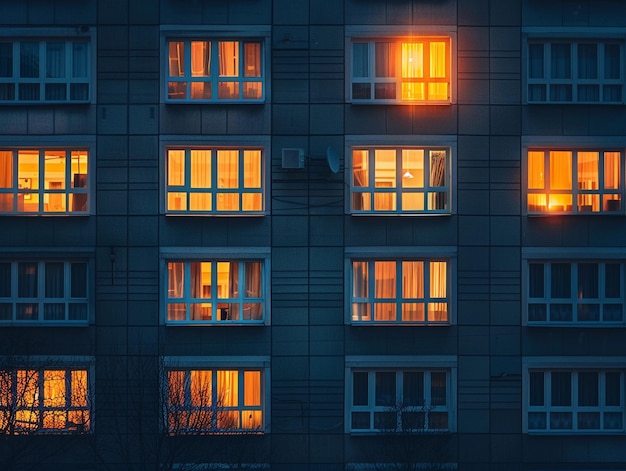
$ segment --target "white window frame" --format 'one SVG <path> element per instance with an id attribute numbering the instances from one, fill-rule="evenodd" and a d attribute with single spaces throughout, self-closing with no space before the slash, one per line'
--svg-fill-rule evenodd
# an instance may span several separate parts
<path id="1" fill-rule="evenodd" d="M 269 138 L 257 136 L 226 136 L 209 141 L 196 137 L 192 137 L 183 139 L 179 136 L 163 136 L 160 146 L 162 170 L 162 184 L 161 213 L 170 216 L 236 216 L 251 217 L 264 216 L 270 213 L 269 189 L 271 160 L 271 151 Z M 238 179 L 240 185 L 236 188 L 218 188 L 218 176 L 216 164 L 216 153 L 220 150 L 239 150 L 239 172 Z M 195 188 L 191 186 L 190 150 L 211 150 L 211 188 Z M 261 189 L 252 188 L 248 189 L 244 187 L 243 154 L 244 150 L 261 150 Z M 261 195 L 262 203 L 261 210 L 217 210 L 217 200 L 220 195 L 238 195 L 240 209 L 242 205 L 242 196 L 248 194 Z M 168 150 L 185 150 L 185 183 L 181 186 L 169 186 L 168 181 Z M 190 195 L 196 193 L 211 193 L 211 210 L 189 210 Z M 168 210 L 168 197 L 169 193 L 184 193 L 186 198 L 186 210 Z"/>
<path id="2" fill-rule="evenodd" d="M 373 375 L 368 373 L 368 406 L 353 406 L 353 372 L 366 372 L 370 373 L 379 372 L 446 372 L 446 405 L 440 407 L 434 406 L 430 412 L 447 412 L 448 429 L 419 429 L 412 430 L 407 433 L 450 433 L 456 431 L 456 424 L 457 402 L 456 396 L 457 386 L 457 361 L 455 356 L 345 356 L 345 377 L 346 391 L 344 411 L 345 432 L 352 435 L 369 435 L 385 433 L 401 433 L 401 430 L 383 430 L 375 428 L 372 415 L 376 412 L 395 412 L 399 414 L 403 411 L 388 407 L 375 405 L 375 396 Z M 371 428 L 367 429 L 352 429 L 352 412 L 369 412 Z M 397 373 L 396 378 L 396 394 L 401 394 L 400 384 Z"/>
<path id="3" fill-rule="evenodd" d="M 531 435 L 623 435 L 626 431 L 625 381 L 626 373 L 624 366 L 626 362 L 626 357 L 576 357 L 525 357 L 522 361 L 522 432 Z M 575 379 L 571 377 L 571 406 L 552 406 L 548 403 L 551 401 L 549 382 L 544 374 L 544 405 L 530 405 L 530 372 L 542 372 L 546 373 L 561 372 L 569 372 L 577 374 L 583 372 L 600 372 L 598 396 L 599 406 L 585 406 L 577 404 L 577 391 L 575 387 Z M 602 417 L 603 413 L 621 413 L 621 428 L 607 428 L 593 429 L 577 427 L 579 412 L 586 412 L 599 413 Z M 606 405 L 604 376 L 608 372 L 620 374 L 620 406 Z M 549 415 L 551 412 L 558 413 L 571 413 L 572 428 L 551 428 L 551 419 Z M 529 413 L 545 414 L 546 428 L 530 428 Z"/>
<path id="4" fill-rule="evenodd" d="M 354 216 L 398 216 L 402 215 L 423 216 L 452 215 L 456 210 L 456 177 L 457 141 L 455 136 L 401 136 L 375 135 L 361 136 L 351 135 L 346 137 L 345 147 L 346 163 L 345 180 L 346 184 L 345 203 L 345 212 Z M 424 188 L 402 188 L 401 183 L 405 172 L 402 149 L 419 150 L 424 150 Z M 375 187 L 375 164 L 373 151 L 378 149 L 387 150 L 396 150 L 396 187 Z M 430 186 L 430 164 L 428 156 L 429 151 L 446 151 L 445 184 L 442 186 Z M 353 150 L 368 150 L 369 166 L 369 181 L 367 186 L 359 187 L 354 186 L 354 171 Z M 402 196 L 404 191 L 408 194 L 424 195 L 424 210 L 402 209 Z M 395 209 L 386 209 L 378 210 L 374 209 L 375 195 L 384 194 L 392 195 L 395 200 Z M 370 210 L 353 210 L 353 197 L 361 193 L 370 194 Z M 435 197 L 438 192 L 445 194 L 446 202 L 444 209 L 429 209 L 430 197 Z"/>
<path id="5" fill-rule="evenodd" d="M 65 104 L 78 104 L 95 103 L 96 87 L 96 29 L 85 25 L 72 28 L 4 28 L 0 39 L 0 43 L 9 41 L 12 45 L 12 77 L 0 77 L 0 105 Z M 47 42 L 64 42 L 66 55 L 65 66 L 66 77 L 50 78 L 46 71 L 46 46 Z M 20 43 L 38 43 L 39 55 L 39 77 L 20 77 Z M 72 78 L 72 42 L 87 43 L 87 64 L 85 65 L 87 77 Z M 65 85 L 66 99 L 46 99 L 46 85 L 56 85 Z M 20 85 L 27 85 L 38 86 L 39 94 L 39 99 L 19 99 Z M 88 88 L 87 97 L 71 100 L 71 91 L 72 85 L 82 85 L 86 84 Z M 13 91 L 13 98 L 9 99 L 2 96 L 2 86 Z"/>
<path id="6" fill-rule="evenodd" d="M 163 360 L 163 381 L 166 383 L 161 385 L 164 393 L 163 399 L 167 398 L 167 372 L 174 370 L 180 371 L 205 370 L 215 371 L 220 370 L 238 370 L 240 380 L 244 371 L 261 371 L 261 396 L 262 426 L 258 429 L 214 429 L 206 431 L 190 430 L 186 433 L 193 434 L 205 433 L 218 434 L 240 433 L 261 434 L 268 433 L 272 430 L 270 426 L 271 408 L 271 362 L 269 356 L 232 356 L 224 357 L 202 356 L 165 356 Z M 242 413 L 247 409 L 242 400 L 232 410 L 236 410 Z M 243 380 L 239 382 L 238 399 L 243 392 Z M 168 412 L 169 404 L 163 404 L 163 412 Z M 215 384 L 215 375 L 211 375 Z M 194 407 L 189 404 L 189 408 Z M 259 410 L 255 408 L 250 410 Z"/>
<path id="7" fill-rule="evenodd" d="M 626 327 L 626 286 L 624 282 L 626 278 L 626 257 L 621 249 L 615 248 L 571 247 L 573 248 L 522 248 L 522 269 L 523 307 L 522 324 L 528 326 L 586 328 Z M 556 263 L 568 263 L 571 267 L 571 298 L 553 298 L 548 296 L 551 270 L 544 266 L 544 297 L 530 299 L 530 264 L 535 262 L 547 264 Z M 576 266 L 581 263 L 593 263 L 598 264 L 598 298 L 583 299 L 578 297 L 578 288 L 576 282 Z M 620 264 L 620 298 L 607 298 L 603 293 L 605 274 L 602 269 L 607 264 Z M 550 312 L 549 305 L 553 302 L 560 304 L 572 305 L 572 321 L 550 320 Z M 577 306 L 582 304 L 597 305 L 600 319 L 596 321 L 577 320 Z M 622 314 L 621 320 L 604 320 L 605 305 L 621 304 Z M 546 311 L 545 320 L 531 320 L 529 316 L 530 304 L 544 304 Z"/>
<path id="8" fill-rule="evenodd" d="M 240 26 L 226 26 L 218 28 L 207 27 L 200 29 L 187 26 L 161 26 L 162 56 L 162 97 L 164 103 L 173 104 L 256 104 L 270 102 L 270 35 L 271 31 L 269 26 L 257 25 L 242 25 Z M 261 56 L 260 60 L 261 72 L 261 77 L 246 78 L 243 72 L 243 62 L 240 63 L 240 74 L 223 80 L 215 72 L 218 67 L 218 57 L 217 44 L 221 41 L 240 41 L 239 50 L 241 54 L 243 42 L 259 42 L 261 46 Z M 185 62 L 182 77 L 172 77 L 174 82 L 186 83 L 186 92 L 185 97 L 180 99 L 170 98 L 168 89 L 170 80 L 169 69 L 169 43 L 172 41 L 184 43 L 185 51 Z M 202 77 L 193 75 L 191 69 L 191 62 L 190 47 L 192 41 L 211 41 L 211 76 Z M 218 98 L 218 83 L 223 81 L 239 83 L 239 98 Z M 206 99 L 191 99 L 191 83 L 211 83 L 212 92 L 211 97 Z M 260 98 L 244 98 L 242 88 L 244 84 L 251 82 L 260 82 L 262 89 Z M 243 54 L 238 59 L 243 61 Z"/>
<path id="9" fill-rule="evenodd" d="M 39 252 L 26 248 L 17 247 L 13 250 L 4 249 L 0 251 L 0 263 L 9 263 L 11 272 L 11 293 L 9 297 L 0 297 L 0 304 L 9 304 L 11 311 L 11 320 L 0 320 L 0 326 L 7 325 L 28 327 L 33 326 L 49 326 L 80 327 L 88 325 L 94 321 L 94 275 L 93 271 L 94 261 L 94 256 L 92 252 L 77 250 L 70 254 L 63 249 L 51 250 Z M 45 298 L 45 264 L 49 262 L 64 263 L 64 296 L 60 298 Z M 37 263 L 37 297 L 18 297 L 18 266 L 20 262 Z M 71 297 L 71 263 L 84 263 L 86 270 L 86 297 Z M 28 320 L 17 319 L 17 307 L 19 303 L 38 304 L 38 319 Z M 44 320 L 44 308 L 45 304 L 64 304 L 64 319 Z M 86 314 L 85 319 L 69 319 L 69 310 L 70 304 L 85 304 Z"/>
<path id="10" fill-rule="evenodd" d="M 527 104 L 547 104 L 620 105 L 626 102 L 624 83 L 626 75 L 625 47 L 626 29 L 613 27 L 605 28 L 596 28 L 590 27 L 577 29 L 565 28 L 525 27 L 523 31 L 522 66 L 522 76 L 524 80 L 523 93 L 523 102 Z M 598 44 L 598 78 L 592 79 L 578 78 L 578 60 L 577 49 L 579 44 Z M 550 76 L 551 64 L 551 49 L 548 45 L 554 43 L 561 44 L 566 43 L 571 45 L 571 63 L 570 68 L 571 78 L 554 78 Z M 617 44 L 620 48 L 620 76 L 617 80 L 604 78 L 604 61 L 601 55 L 605 44 Z M 529 61 L 530 55 L 529 44 L 543 44 L 543 78 L 531 78 Z M 565 100 L 551 99 L 550 87 L 560 85 L 571 86 L 571 100 Z M 578 86 L 597 86 L 599 95 L 597 101 L 578 99 Z M 621 100 L 604 100 L 604 86 L 621 86 Z M 529 92 L 530 86 L 545 86 L 545 99 L 533 100 Z"/>
<path id="11" fill-rule="evenodd" d="M 17 371 L 35 371 L 38 375 L 37 386 L 38 403 L 25 410 L 38 410 L 38 424 L 35 430 L 35 434 L 90 434 L 94 432 L 95 425 L 93 405 L 94 401 L 94 357 L 78 356 L 45 357 L 37 355 L 32 356 L 0 356 L 0 373 L 7 371 L 12 373 L 12 395 L 18 394 L 15 388 L 15 375 Z M 73 406 L 67 402 L 73 399 L 65 396 L 66 406 L 54 406 L 45 404 L 45 390 L 42 375 L 44 371 L 65 371 L 65 387 L 71 386 L 71 371 L 85 371 L 87 375 L 86 394 L 87 403 L 86 407 L 78 406 Z M 64 412 L 79 411 L 85 410 L 89 413 L 87 430 L 81 429 L 78 423 L 74 429 L 71 424 L 64 428 L 44 428 L 43 423 L 43 416 L 45 412 L 53 412 L 57 411 Z M 33 433 L 24 428 L 24 432 L 17 431 L 14 435 Z M 18 406 L 14 403 L 8 408 L 12 409 Z"/>
<path id="12" fill-rule="evenodd" d="M 414 25 L 410 27 L 390 26 L 366 26 L 346 25 L 345 32 L 346 60 L 345 65 L 345 95 L 347 103 L 358 104 L 384 104 L 407 105 L 447 105 L 456 103 L 457 50 L 456 39 L 456 26 L 442 26 Z M 436 38 L 443 39 L 449 42 L 449 48 L 448 69 L 449 73 L 448 88 L 448 98 L 444 100 L 405 100 L 401 99 L 402 78 L 399 73 L 395 80 L 389 78 L 377 79 L 373 76 L 374 70 L 373 43 L 392 40 L 400 42 L 403 40 L 419 42 L 420 37 L 428 40 Z M 353 77 L 353 43 L 368 43 L 369 71 L 368 79 Z M 396 98 L 375 98 L 373 89 L 375 83 L 396 83 Z M 352 83 L 370 83 L 371 98 L 354 99 L 352 93 Z M 427 88 L 429 81 L 424 79 Z M 408 83 L 412 79 L 407 79 Z"/>
<path id="13" fill-rule="evenodd" d="M 0 139 L 0 151 L 12 152 L 12 165 L 11 188 L 0 188 L 0 195 L 12 195 L 12 210 L 6 211 L 0 211 L 0 216 L 86 216 L 95 213 L 95 195 L 93 171 L 95 167 L 94 142 L 79 135 L 72 140 L 66 139 L 61 140 L 57 139 L 44 141 L 40 138 L 28 138 L 28 145 L 20 146 L 15 146 L 15 140 Z M 65 189 L 53 189 L 45 188 L 45 151 L 64 152 L 66 156 L 65 181 Z M 18 162 L 18 155 L 20 151 L 39 151 L 37 190 L 33 188 L 34 184 L 19 177 Z M 71 163 L 71 156 L 74 151 L 87 152 L 87 174 L 72 174 Z M 49 199 L 50 195 L 61 195 L 65 200 L 65 211 L 45 211 L 46 199 Z M 38 207 L 38 211 L 19 211 L 20 202 L 25 203 L 27 198 L 36 196 Z M 78 197 L 82 195 L 85 200 L 86 209 L 79 211 L 69 210 L 74 203 L 73 197 Z M 84 186 L 74 187 L 76 179 L 79 175 L 83 176 L 79 183 Z M 68 142 L 72 144 L 63 145 Z"/>
<path id="14" fill-rule="evenodd" d="M 269 325 L 271 316 L 271 301 L 270 297 L 271 289 L 270 273 L 271 269 L 270 248 L 250 247 L 231 248 L 217 247 L 212 249 L 202 248 L 163 248 L 161 252 L 161 284 L 162 322 L 168 326 L 248 326 Z M 216 305 L 219 298 L 221 304 L 237 303 L 242 307 L 246 299 L 241 291 L 238 298 L 227 298 L 217 297 L 215 292 L 211 293 L 211 298 L 191 298 L 189 285 L 184 283 L 184 294 L 182 298 L 170 298 L 178 300 L 172 304 L 184 303 L 188 306 L 192 303 L 202 303 L 207 301 L 213 304 L 212 315 L 210 320 L 191 319 L 190 309 L 186 307 L 186 320 L 168 320 L 168 262 L 184 262 L 185 273 L 189 273 L 189 262 L 240 262 L 240 268 L 243 262 L 261 262 L 261 288 L 262 298 L 250 298 L 252 302 L 261 302 L 262 319 L 244 320 L 240 311 L 238 319 L 218 319 L 218 309 Z M 240 284 L 244 276 L 243 270 L 239 269 Z M 214 269 L 212 275 L 215 280 L 216 274 Z"/>
<path id="15" fill-rule="evenodd" d="M 626 212 L 626 180 L 624 170 L 626 166 L 626 142 L 623 138 L 611 136 L 603 137 L 586 136 L 588 137 L 570 136 L 566 137 L 560 136 L 522 136 L 522 183 L 525 198 L 521 213 L 526 216 L 548 217 L 555 215 L 615 216 L 623 216 Z M 620 152 L 620 189 L 599 188 L 595 189 L 578 189 L 577 160 L 577 153 L 586 151 L 595 152 Z M 528 153 L 534 151 L 545 151 L 544 162 L 544 171 L 549 165 L 549 151 L 572 151 L 572 184 L 570 190 L 553 190 L 549 188 L 549 176 L 544 176 L 544 189 L 529 189 Z M 572 196 L 572 209 L 564 208 L 558 211 L 530 211 L 528 202 L 530 194 L 556 194 Z M 577 196 L 599 195 L 600 201 L 600 211 L 579 210 Z M 618 195 L 620 203 L 619 209 L 604 209 L 605 204 L 603 196 Z M 603 175 L 603 168 L 599 168 L 600 183 L 604 182 Z"/>
<path id="16" fill-rule="evenodd" d="M 362 326 L 448 326 L 456 323 L 456 289 L 457 251 L 455 247 L 352 247 L 345 250 L 344 273 L 346 274 L 344 285 L 346 312 L 345 321 L 347 325 Z M 446 273 L 447 285 L 445 302 L 438 298 L 431 298 L 428 289 L 430 277 L 428 267 L 424 267 L 425 284 L 424 289 L 424 297 L 419 300 L 411 298 L 403 298 L 402 288 L 401 265 L 401 261 L 423 261 L 426 265 L 430 262 L 441 261 L 447 262 Z M 396 294 L 395 301 L 389 301 L 393 298 L 376 298 L 374 290 L 374 276 L 370 269 L 368 283 L 368 296 L 363 298 L 354 296 L 353 275 L 353 261 L 367 261 L 371 268 L 374 261 L 396 261 Z M 407 303 L 424 303 L 424 321 L 402 321 L 402 302 Z M 396 320 L 374 320 L 374 306 L 376 302 L 385 303 L 394 303 L 396 307 Z M 428 303 L 436 303 L 447 302 L 447 317 L 446 321 L 428 320 Z M 359 320 L 354 318 L 353 303 L 368 304 L 370 313 L 369 320 Z"/>

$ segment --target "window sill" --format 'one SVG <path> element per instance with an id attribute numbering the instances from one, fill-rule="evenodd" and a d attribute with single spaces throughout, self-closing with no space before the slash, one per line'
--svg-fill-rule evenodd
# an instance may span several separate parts
<path id="1" fill-rule="evenodd" d="M 177 322 L 173 321 L 165 321 L 165 326 L 177 328 L 182 327 L 199 327 L 203 328 L 220 327 L 265 327 L 269 325 L 266 321 L 263 320 L 259 321 L 250 321 L 246 322 L 236 321 L 230 321 L 204 322 L 189 322 L 181 321 Z"/>

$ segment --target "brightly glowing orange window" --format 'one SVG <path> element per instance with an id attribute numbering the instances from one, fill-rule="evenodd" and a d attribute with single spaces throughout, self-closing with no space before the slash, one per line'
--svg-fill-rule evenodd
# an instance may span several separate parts
<path id="1" fill-rule="evenodd" d="M 405 213 L 450 213 L 450 186 L 449 182 L 450 166 L 450 148 L 404 147 L 378 147 L 366 148 L 354 147 L 352 150 L 351 209 L 352 214 L 365 213 L 394 214 Z"/>
<path id="2" fill-rule="evenodd" d="M 449 294 L 449 261 L 445 260 L 352 260 L 352 321 L 356 323 L 412 323 L 425 324 L 448 323 L 450 306 Z"/>
<path id="3" fill-rule="evenodd" d="M 167 180 L 166 212 L 171 213 L 195 213 L 216 214 L 239 213 L 258 213 L 264 210 L 264 157 L 262 148 L 173 148 L 166 150 Z"/>
<path id="4" fill-rule="evenodd" d="M 353 102 L 374 102 L 378 101 L 420 104 L 451 103 L 451 37 L 443 37 L 423 37 L 371 40 L 354 40 L 352 44 L 351 97 Z"/>
<path id="5" fill-rule="evenodd" d="M 168 384 L 168 426 L 170 434 L 179 434 L 203 432 L 214 433 L 241 431 L 257 432 L 263 429 L 263 395 L 262 391 L 263 373 L 257 369 L 226 369 L 202 370 L 171 370 L 167 372 Z"/>
<path id="6" fill-rule="evenodd" d="M 624 189 L 622 173 L 623 152 L 616 150 L 591 149 L 528 150 L 528 213 L 623 213 L 622 202 Z"/>
<path id="7" fill-rule="evenodd" d="M 73 433 L 87 433 L 90 428 L 88 373 L 86 369 L 60 369 L 48 370 L 22 369 L 0 372 L 0 393 L 3 398 L 0 402 L 0 432 L 7 434 L 17 434 L 42 432 Z"/>
<path id="8" fill-rule="evenodd" d="M 185 40 L 171 40 L 167 42 L 168 61 L 167 66 L 168 75 L 166 97 L 168 101 L 185 102 L 258 102 L 264 99 L 263 41 L 252 39 L 215 40 L 201 39 Z"/>

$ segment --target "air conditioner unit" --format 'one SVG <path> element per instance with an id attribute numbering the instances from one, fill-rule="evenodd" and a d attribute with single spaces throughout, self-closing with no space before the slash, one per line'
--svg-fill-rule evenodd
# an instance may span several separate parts
<path id="1" fill-rule="evenodd" d="M 303 149 L 295 148 L 282 148 L 282 168 L 287 169 L 300 169 L 304 168 L 304 153 Z"/>

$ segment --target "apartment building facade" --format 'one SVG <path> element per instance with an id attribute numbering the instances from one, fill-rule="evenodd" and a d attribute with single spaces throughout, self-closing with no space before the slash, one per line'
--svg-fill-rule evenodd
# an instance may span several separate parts
<path id="1" fill-rule="evenodd" d="M 626 284 L 625 153 L 626 4 L 618 0 L 73 0 L 0 2 L 0 430 L 0 467 L 9 470 L 255 469 L 327 471 L 402 469 L 515 470 L 626 470 L 626 345 L 624 341 Z"/>

